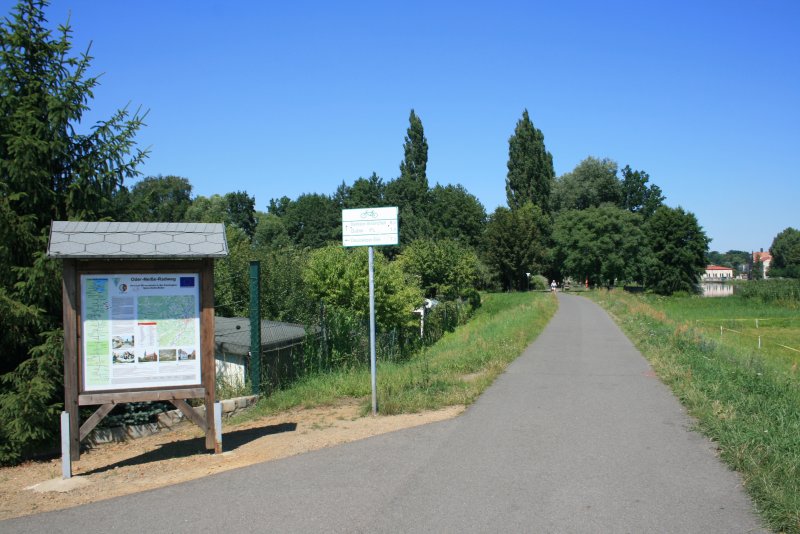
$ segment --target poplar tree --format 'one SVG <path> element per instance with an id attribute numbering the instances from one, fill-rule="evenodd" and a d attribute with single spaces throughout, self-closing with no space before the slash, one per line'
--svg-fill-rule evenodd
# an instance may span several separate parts
<path id="1" fill-rule="evenodd" d="M 526 203 L 530 202 L 537 206 L 545 213 L 550 213 L 551 209 L 550 197 L 555 177 L 552 156 L 545 148 L 543 132 L 534 127 L 526 108 L 517 124 L 514 133 L 509 140 L 509 155 L 506 187 L 508 207 L 513 210 L 518 209 Z"/>
<path id="2" fill-rule="evenodd" d="M 408 200 L 413 201 L 420 200 L 427 194 L 428 186 L 426 171 L 428 155 L 428 145 L 421 120 L 412 109 L 410 113 L 408 129 L 404 144 L 404 159 L 400 165 L 400 179 L 407 182 Z"/>
<path id="3" fill-rule="evenodd" d="M 400 165 L 400 176 L 386 186 L 386 198 L 389 204 L 399 207 L 400 231 L 401 244 L 407 244 L 417 238 L 428 234 L 430 229 L 429 216 L 429 189 L 426 171 L 428 155 L 428 145 L 421 120 L 412 109 L 410 113 L 408 129 L 404 144 L 404 158 Z"/>

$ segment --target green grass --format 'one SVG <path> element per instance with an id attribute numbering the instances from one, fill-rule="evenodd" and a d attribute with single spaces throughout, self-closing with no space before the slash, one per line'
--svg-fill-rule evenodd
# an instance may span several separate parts
<path id="1" fill-rule="evenodd" d="M 507 293 L 484 295 L 483 305 L 469 322 L 405 362 L 394 363 L 378 362 L 377 370 L 379 414 L 411 413 L 455 405 L 467 405 L 473 402 L 545 327 L 557 308 L 557 300 L 550 293 Z M 334 404 L 342 399 L 355 398 L 360 400 L 365 414 L 371 410 L 370 370 L 365 367 L 309 376 L 289 387 L 260 400 L 255 407 L 231 422 L 253 419 L 299 406 L 310 407 Z"/>
<path id="2" fill-rule="evenodd" d="M 697 419 L 698 429 L 717 443 L 721 458 L 742 475 L 746 489 L 750 493 L 766 524 L 775 531 L 800 533 L 800 380 L 796 365 L 784 355 L 740 343 L 725 334 L 720 338 L 718 321 L 734 318 L 752 320 L 756 318 L 773 320 L 790 339 L 800 327 L 793 319 L 797 312 L 788 307 L 759 304 L 734 297 L 707 299 L 692 297 L 672 297 L 635 296 L 618 291 L 597 291 L 589 296 L 607 309 L 650 362 L 657 373 Z M 705 320 L 713 320 L 710 327 Z"/>
<path id="3" fill-rule="evenodd" d="M 715 298 L 703 298 L 698 296 L 660 297 L 647 295 L 642 297 L 644 301 L 667 314 L 671 319 L 691 326 L 709 337 L 733 350 L 752 350 L 754 355 L 762 359 L 765 365 L 774 366 L 780 371 L 796 370 L 800 361 L 800 313 L 793 307 L 774 303 L 770 304 L 751 299 L 744 299 L 738 296 Z M 759 336 L 761 340 L 761 349 L 759 350 Z"/>

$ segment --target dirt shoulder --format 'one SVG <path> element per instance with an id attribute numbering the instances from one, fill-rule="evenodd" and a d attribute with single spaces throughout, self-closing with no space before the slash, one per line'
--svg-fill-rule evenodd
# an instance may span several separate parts
<path id="1" fill-rule="evenodd" d="M 45 491 L 50 485 L 62 490 L 60 459 L 40 462 L 31 462 L 18 466 L 0 469 L 0 520 L 70 507 L 187 481 L 227 470 L 295 455 L 376 435 L 455 417 L 465 410 L 463 406 L 451 407 L 436 411 L 392 416 L 362 417 L 357 402 L 351 401 L 331 407 L 294 410 L 233 426 L 223 425 L 223 454 L 213 455 L 206 452 L 201 431 L 189 423 L 179 424 L 171 430 L 133 441 L 105 444 L 82 454 L 80 460 L 73 465 L 75 488 L 68 491 Z"/>

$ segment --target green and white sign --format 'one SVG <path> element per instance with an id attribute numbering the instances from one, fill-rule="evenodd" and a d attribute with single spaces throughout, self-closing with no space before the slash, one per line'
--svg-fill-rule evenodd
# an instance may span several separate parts
<path id="1" fill-rule="evenodd" d="M 348 209 L 342 210 L 342 224 L 343 246 L 347 247 L 366 246 L 398 245 L 398 207 L 380 207 L 375 208 Z"/>
<path id="2" fill-rule="evenodd" d="M 131 274 L 81 275 L 82 353 L 82 372 L 84 391 L 99 391 L 137 388 L 194 385 L 201 384 L 199 275 L 195 273 L 181 274 Z"/>

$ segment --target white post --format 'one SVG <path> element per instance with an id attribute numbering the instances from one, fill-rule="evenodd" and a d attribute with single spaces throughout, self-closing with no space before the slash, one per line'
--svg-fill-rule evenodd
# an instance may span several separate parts
<path id="1" fill-rule="evenodd" d="M 370 316 L 370 355 L 371 377 L 372 403 L 372 414 L 377 416 L 377 390 L 376 367 L 375 327 L 375 310 L 374 287 L 374 251 L 372 246 L 368 246 L 369 266 L 369 294 Z"/>
<path id="2" fill-rule="evenodd" d="M 68 412 L 62 411 L 60 419 L 61 429 L 61 443 L 62 465 L 62 479 L 70 479 L 72 475 L 71 470 L 70 439 L 70 417 Z"/>
<path id="3" fill-rule="evenodd" d="M 214 402 L 214 414 L 215 436 L 215 452 L 217 451 L 222 452 L 222 402 Z"/>
<path id="4" fill-rule="evenodd" d="M 758 336 L 758 348 L 761 349 L 762 347 L 762 341 L 761 336 Z"/>

